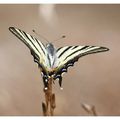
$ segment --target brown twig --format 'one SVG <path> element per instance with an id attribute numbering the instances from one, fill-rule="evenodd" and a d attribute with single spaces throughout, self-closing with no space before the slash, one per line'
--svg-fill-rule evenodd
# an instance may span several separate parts
<path id="1" fill-rule="evenodd" d="M 90 105 L 83 103 L 81 105 L 84 110 L 88 113 L 94 115 L 92 116 L 97 116 L 97 113 L 94 105 Z"/>
<path id="2" fill-rule="evenodd" d="M 45 94 L 45 104 L 44 102 L 42 103 L 43 115 L 46 116 L 53 116 L 54 114 L 54 110 L 56 106 L 55 99 L 55 95 L 56 94 L 52 93 L 52 87 L 53 79 L 51 78 L 49 78 L 48 83 L 47 89 L 43 88 L 45 89 L 43 90 Z"/>

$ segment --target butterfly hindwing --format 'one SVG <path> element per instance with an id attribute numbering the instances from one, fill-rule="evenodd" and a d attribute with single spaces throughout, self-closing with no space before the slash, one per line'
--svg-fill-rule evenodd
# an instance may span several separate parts
<path id="1" fill-rule="evenodd" d="M 67 47 L 62 47 L 57 50 L 58 64 L 57 69 L 55 75 L 55 79 L 57 79 L 58 77 L 59 81 L 60 87 L 62 83 L 62 76 L 61 76 L 63 72 L 67 72 L 67 68 L 74 65 L 75 62 L 78 61 L 79 58 L 86 55 L 100 52 L 108 51 L 109 49 L 105 47 L 89 46 L 65 46 Z"/>

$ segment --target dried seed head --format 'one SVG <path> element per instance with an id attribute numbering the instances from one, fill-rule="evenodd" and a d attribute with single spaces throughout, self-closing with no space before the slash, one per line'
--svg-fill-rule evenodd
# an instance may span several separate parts
<path id="1" fill-rule="evenodd" d="M 91 112 L 92 108 L 92 106 L 85 103 L 82 103 L 81 105 L 84 109 L 84 110 L 88 112 L 88 113 Z"/>

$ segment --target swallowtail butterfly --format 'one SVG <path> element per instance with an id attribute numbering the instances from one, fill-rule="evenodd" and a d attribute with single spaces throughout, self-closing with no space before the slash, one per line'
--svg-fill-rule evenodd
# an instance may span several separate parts
<path id="1" fill-rule="evenodd" d="M 79 58 L 86 55 L 101 52 L 108 51 L 109 49 L 105 47 L 89 46 L 69 46 L 61 47 L 57 49 L 56 49 L 52 43 L 48 43 L 45 45 L 40 41 L 38 40 L 34 37 L 21 30 L 14 27 L 9 27 L 9 30 L 25 44 L 30 50 L 32 55 L 33 55 L 34 59 L 34 61 L 38 63 L 39 68 L 41 69 L 41 73 L 42 75 L 45 88 L 47 88 L 49 78 L 51 77 L 55 80 L 57 79 L 59 80 L 59 84 L 61 87 L 62 83 L 62 74 L 63 72 L 67 72 L 67 68 L 74 65 L 75 62 L 78 61 Z"/>

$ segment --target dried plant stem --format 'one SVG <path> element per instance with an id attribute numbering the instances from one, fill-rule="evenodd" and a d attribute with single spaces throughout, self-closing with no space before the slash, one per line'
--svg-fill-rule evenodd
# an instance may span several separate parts
<path id="1" fill-rule="evenodd" d="M 97 116 L 97 112 L 96 111 L 95 106 L 93 106 L 92 111 L 93 115 L 96 116 Z"/>
<path id="2" fill-rule="evenodd" d="M 88 113 L 94 115 L 92 116 L 97 116 L 98 114 L 97 113 L 94 105 L 90 105 L 83 103 L 81 105 L 84 110 Z"/>
<path id="3" fill-rule="evenodd" d="M 55 101 L 55 95 L 56 94 L 52 93 L 52 87 L 53 79 L 51 78 L 49 78 L 48 82 L 48 86 L 46 91 L 44 88 L 45 98 L 45 104 L 44 102 L 42 103 L 43 115 L 46 116 L 53 116 L 54 114 L 54 110 L 56 106 Z"/>

